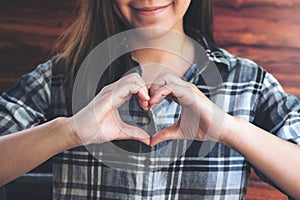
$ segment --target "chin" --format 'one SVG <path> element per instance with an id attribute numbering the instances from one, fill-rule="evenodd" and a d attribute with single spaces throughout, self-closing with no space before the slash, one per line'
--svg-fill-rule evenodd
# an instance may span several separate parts
<path id="1" fill-rule="evenodd" d="M 140 38 L 145 39 L 157 39 L 161 38 L 169 33 L 175 32 L 174 31 L 174 30 L 170 28 L 171 29 L 158 27 L 153 27 L 149 26 L 151 27 L 146 27 L 136 28 L 138 34 Z"/>

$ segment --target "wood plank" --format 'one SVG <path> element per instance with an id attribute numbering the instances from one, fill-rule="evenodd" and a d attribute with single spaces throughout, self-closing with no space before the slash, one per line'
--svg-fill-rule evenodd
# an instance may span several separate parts
<path id="1" fill-rule="evenodd" d="M 286 91 L 296 95 L 300 98 L 300 26 L 300 0 L 214 0 L 215 4 L 215 35 L 220 46 L 239 56 L 248 58 L 256 62 L 263 67 L 277 78 L 283 86 Z M 73 18 L 73 9 L 76 1 L 70 0 L 53 1 L 47 0 L 42 1 L 38 0 L 2 0 L 0 3 L 0 57 L 1 61 L 0 70 L 0 92 L 7 88 L 18 80 L 21 75 L 30 71 L 35 68 L 37 64 L 41 63 L 48 59 L 52 56 L 52 49 L 58 36 L 67 28 Z M 246 199 L 286 199 L 282 194 L 273 188 L 263 183 L 252 174 Z"/>
<path id="2" fill-rule="evenodd" d="M 251 171 L 251 181 L 249 182 L 249 186 L 247 191 L 246 200 L 286 200 L 288 199 L 287 196 L 268 184 L 264 182 L 263 183 L 252 168 Z"/>
<path id="3" fill-rule="evenodd" d="M 237 9 L 241 9 L 245 7 L 259 7 L 267 5 L 270 6 L 279 7 L 277 8 L 284 7 L 291 7 L 300 4 L 300 1 L 298 0 L 279 0 L 281 1 L 275 0 L 254 0 L 256 1 L 250 0 L 214 0 L 215 5 L 218 7 L 231 7 Z"/>
<path id="4" fill-rule="evenodd" d="M 274 0 L 232 0 L 234 1 L 215 0 L 215 36 L 218 44 L 236 55 L 253 60 L 263 67 L 277 78 L 287 92 L 294 94 L 300 98 L 300 56 L 300 20 L 300 0 L 284 0 L 280 1 Z M 255 173 L 252 173 L 246 198 L 250 200 L 269 199 L 287 199 L 286 196 L 277 190 L 259 180 Z"/>

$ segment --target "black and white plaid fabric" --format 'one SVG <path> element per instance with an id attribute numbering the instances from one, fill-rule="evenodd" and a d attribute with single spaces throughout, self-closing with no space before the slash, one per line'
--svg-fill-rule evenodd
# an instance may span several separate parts
<path id="1" fill-rule="evenodd" d="M 167 141 L 152 148 L 135 141 L 118 141 L 116 142 L 77 148 L 62 153 L 54 157 L 53 171 L 54 177 L 53 184 L 54 188 L 53 199 L 176 199 L 243 199 L 246 191 L 249 174 L 250 165 L 243 156 L 234 150 L 219 143 L 192 141 Z M 199 41 L 206 51 L 209 61 L 205 67 L 195 61 L 183 78 L 193 83 L 213 101 L 221 107 L 225 112 L 248 121 L 286 140 L 299 144 L 300 126 L 300 103 L 296 97 L 286 94 L 274 77 L 265 71 L 252 61 L 234 56 L 222 49 L 210 46 L 204 41 Z M 0 134 L 7 134 L 35 126 L 58 116 L 63 116 L 67 115 L 64 91 L 63 78 L 51 60 L 39 66 L 31 73 L 23 76 L 18 84 L 0 96 Z M 170 99 L 165 99 L 155 108 L 149 112 L 142 111 L 133 97 L 119 109 L 120 115 L 125 122 L 136 125 L 147 130 L 151 134 L 167 126 L 171 125 L 180 117 L 181 107 Z M 217 75 L 221 78 L 221 82 L 206 83 L 211 80 L 215 80 Z M 212 69 L 213 64 L 217 66 L 218 73 Z M 206 155 L 202 149 L 210 149 Z"/>

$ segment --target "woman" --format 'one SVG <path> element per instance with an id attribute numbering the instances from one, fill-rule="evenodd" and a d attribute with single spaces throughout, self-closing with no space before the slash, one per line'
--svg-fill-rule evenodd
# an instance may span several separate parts
<path id="1" fill-rule="evenodd" d="M 62 41 L 65 45 L 59 56 L 41 65 L 32 73 L 22 78 L 20 84 L 1 96 L 1 134 L 19 132 L 1 138 L 1 177 L 1 182 L 5 183 L 27 171 L 60 151 L 65 151 L 55 156 L 53 169 L 54 177 L 54 199 L 94 198 L 113 199 L 150 198 L 165 199 L 200 199 L 221 198 L 240 199 L 244 196 L 249 175 L 249 162 L 273 183 L 294 198 L 300 198 L 297 168 L 300 164 L 294 158 L 300 154 L 299 147 L 292 143 L 297 143 L 300 129 L 299 114 L 299 100 L 284 93 L 276 80 L 253 62 L 232 55 L 214 45 L 212 34 L 212 1 L 180 0 L 150 1 L 130 0 L 119 0 L 111 1 L 99 0 L 97 1 L 82 1 L 81 14 Z M 72 115 L 72 103 L 77 96 L 72 99 L 72 95 L 81 64 L 90 51 L 101 42 L 114 35 L 133 28 L 149 28 L 153 31 L 139 31 L 135 38 L 127 38 L 128 44 L 132 46 L 135 50 L 122 56 L 112 63 L 103 76 L 98 86 L 99 94 L 84 108 Z M 134 48 L 145 42 L 147 47 L 166 42 L 183 55 L 182 57 L 160 49 L 150 48 Z M 204 48 L 209 60 L 207 61 L 197 49 L 193 39 Z M 154 123 L 154 128 L 143 128 L 149 118 L 160 123 Z M 115 146 L 129 154 L 120 154 L 125 158 L 116 158 L 119 154 L 113 152 Z M 176 40 L 167 40 L 175 32 L 186 36 Z M 212 146 L 206 154 L 200 154 L 203 146 Z M 130 126 L 130 117 L 141 126 Z M 93 143 L 102 143 L 96 146 L 82 147 Z M 9 161 L 5 160 L 6 154 L 13 155 Z M 172 151 L 161 152 L 160 149 L 168 150 L 169 145 Z M 109 141 L 128 140 L 115 142 L 113 147 Z M 127 73 L 132 69 L 137 73 Z M 15 168 L 16 163 L 21 167 Z M 222 81 L 215 81 L 220 77 Z"/>

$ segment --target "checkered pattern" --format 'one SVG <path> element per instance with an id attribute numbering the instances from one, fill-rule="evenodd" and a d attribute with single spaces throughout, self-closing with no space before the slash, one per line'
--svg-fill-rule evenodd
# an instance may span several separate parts
<path id="1" fill-rule="evenodd" d="M 219 143 L 192 141 L 185 141 L 167 141 L 152 148 L 135 141 L 120 141 L 72 149 L 55 156 L 53 166 L 54 182 L 53 199 L 217 199 L 243 199 L 246 191 L 250 165 L 245 158 L 234 150 Z M 286 94 L 276 80 L 259 66 L 251 61 L 234 56 L 222 49 L 207 44 L 204 39 L 197 41 L 205 48 L 209 61 L 204 65 L 199 60 L 193 64 L 183 78 L 195 85 L 226 112 L 237 117 L 242 118 L 284 139 L 298 144 L 300 131 L 299 101 L 296 97 Z M 64 92 L 63 77 L 51 60 L 40 66 L 30 74 L 23 76 L 19 83 L 0 97 L 0 134 L 6 134 L 31 127 L 59 116 L 67 116 Z M 123 120 L 128 123 L 137 125 L 152 134 L 161 129 L 172 124 L 179 118 L 181 107 L 170 99 L 165 99 L 154 109 L 148 112 L 141 110 L 134 96 L 120 108 L 119 112 Z M 212 149 L 208 154 L 202 153 L 208 148 Z M 218 79 L 217 75 L 221 78 L 222 82 L 214 81 Z M 217 74 L 213 65 L 217 65 Z"/>

